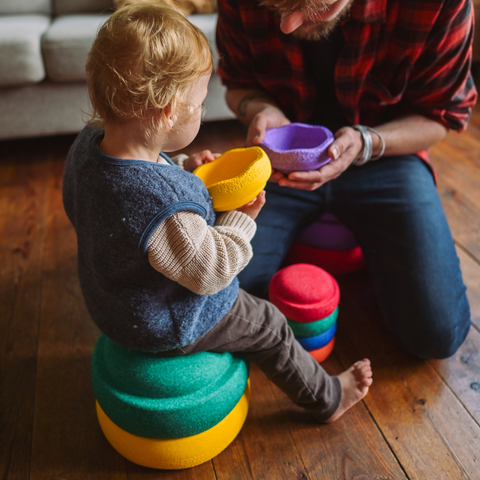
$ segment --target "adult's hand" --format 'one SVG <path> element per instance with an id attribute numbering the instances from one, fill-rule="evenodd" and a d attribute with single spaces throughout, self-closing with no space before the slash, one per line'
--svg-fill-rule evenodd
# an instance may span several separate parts
<path id="1" fill-rule="evenodd" d="M 228 89 L 226 95 L 227 104 L 239 119 L 248 126 L 246 142 L 247 147 L 258 145 L 264 140 L 266 130 L 290 124 L 290 121 L 271 97 L 265 91 L 250 89 Z"/>
<path id="2" fill-rule="evenodd" d="M 354 159 L 358 157 L 363 150 L 363 141 L 360 133 L 351 127 L 343 127 L 334 134 L 335 139 L 328 149 L 329 154 L 332 159 L 329 163 L 317 170 L 309 171 L 300 171 L 292 172 L 286 176 L 279 172 L 275 172 L 269 180 L 282 186 L 311 191 L 316 189 L 325 183 L 336 178 L 348 168 Z"/>
<path id="3" fill-rule="evenodd" d="M 262 110 L 255 115 L 249 125 L 246 142 L 246 146 L 252 146 L 260 144 L 264 139 L 267 130 L 273 128 L 280 127 L 291 123 L 279 108 L 273 105 L 266 104 Z"/>

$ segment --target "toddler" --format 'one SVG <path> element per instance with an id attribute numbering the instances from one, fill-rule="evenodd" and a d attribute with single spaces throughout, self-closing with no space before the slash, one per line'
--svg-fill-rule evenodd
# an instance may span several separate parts
<path id="1" fill-rule="evenodd" d="M 366 394 L 372 382 L 370 363 L 367 359 L 357 362 L 339 376 L 330 376 L 297 342 L 284 317 L 276 307 L 241 290 L 236 277 L 253 256 L 250 242 L 256 230 L 255 219 L 265 201 L 264 192 L 244 207 L 215 216 L 208 192 L 201 180 L 191 173 L 198 165 L 216 158 L 210 151 L 176 158 L 177 165 L 164 153 L 184 148 L 196 137 L 201 121 L 201 111 L 213 65 L 211 52 L 204 35 L 174 8 L 160 4 L 127 5 L 115 12 L 100 29 L 87 59 L 88 88 L 93 109 L 92 118 L 76 139 L 68 155 L 64 174 L 63 193 L 65 210 L 76 231 L 78 244 L 78 265 L 80 282 L 89 313 L 102 332 L 115 342 L 128 348 L 168 355 L 183 355 L 201 351 L 240 352 L 258 365 L 272 381 L 295 402 L 308 410 L 320 421 L 334 421 Z"/>

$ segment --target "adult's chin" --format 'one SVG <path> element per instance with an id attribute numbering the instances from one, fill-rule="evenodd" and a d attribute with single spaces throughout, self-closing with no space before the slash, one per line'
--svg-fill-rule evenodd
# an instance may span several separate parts
<path id="1" fill-rule="evenodd" d="M 305 27 L 301 27 L 293 32 L 292 35 L 302 40 L 317 41 L 328 37 L 328 36 L 339 22 L 340 19 L 335 19 L 328 22 L 323 22 L 312 25 Z"/>
<path id="2" fill-rule="evenodd" d="M 338 0 L 328 12 L 323 12 L 316 15 L 314 21 L 308 24 L 304 24 L 293 32 L 292 34 L 296 37 L 303 40 L 317 41 L 326 38 L 340 21 L 348 15 L 354 0 Z"/>

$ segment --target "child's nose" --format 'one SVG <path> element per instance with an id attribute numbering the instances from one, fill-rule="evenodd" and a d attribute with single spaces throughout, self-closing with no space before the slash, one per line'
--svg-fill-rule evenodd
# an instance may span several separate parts
<path id="1" fill-rule="evenodd" d="M 303 14 L 301 11 L 297 11 L 290 14 L 291 15 L 283 16 L 283 14 L 281 18 L 280 27 L 281 31 L 285 34 L 289 34 L 293 32 L 302 25 L 304 21 Z"/>

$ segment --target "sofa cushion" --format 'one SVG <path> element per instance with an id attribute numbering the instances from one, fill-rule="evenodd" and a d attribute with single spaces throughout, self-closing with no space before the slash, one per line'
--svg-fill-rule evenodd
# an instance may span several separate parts
<path id="1" fill-rule="evenodd" d="M 111 14 L 114 9 L 113 0 L 53 0 L 53 11 L 54 15 L 59 15 L 77 13 L 97 13 L 109 11 Z"/>
<path id="2" fill-rule="evenodd" d="M 86 80 L 85 65 L 86 59 L 94 39 L 97 31 L 110 15 L 106 14 L 92 14 L 90 15 L 69 15 L 60 17 L 54 20 L 51 26 L 43 38 L 42 45 L 44 56 L 47 75 L 51 80 L 58 82 L 66 82 Z"/>
<path id="3" fill-rule="evenodd" d="M 65 15 L 55 19 L 43 38 L 42 43 L 46 73 L 51 80 L 58 82 L 66 82 L 86 80 L 85 61 L 94 39 L 97 31 L 106 20 L 110 14 L 92 14 L 90 15 Z M 200 14 L 188 16 L 189 20 L 204 32 L 213 52 L 215 65 L 218 61 L 218 55 L 215 43 L 215 33 L 217 14 Z"/>
<path id="4" fill-rule="evenodd" d="M 51 0 L 0 0 L 0 14 L 3 15 L 26 14 L 51 14 Z"/>
<path id="5" fill-rule="evenodd" d="M 84 127 L 83 112 L 90 111 L 87 92 L 87 86 L 85 82 L 60 84 L 46 80 L 37 84 L 28 86 L 7 88 L 0 88 L 0 140 L 6 139 L 61 134 L 77 133 Z"/>
<path id="6" fill-rule="evenodd" d="M 19 15 L 17 16 L 6 16 L 0 17 L 0 86 L 14 86 L 25 85 L 39 82 L 45 77 L 45 73 L 41 51 L 41 37 L 47 30 L 50 24 L 50 18 L 42 15 Z"/>

